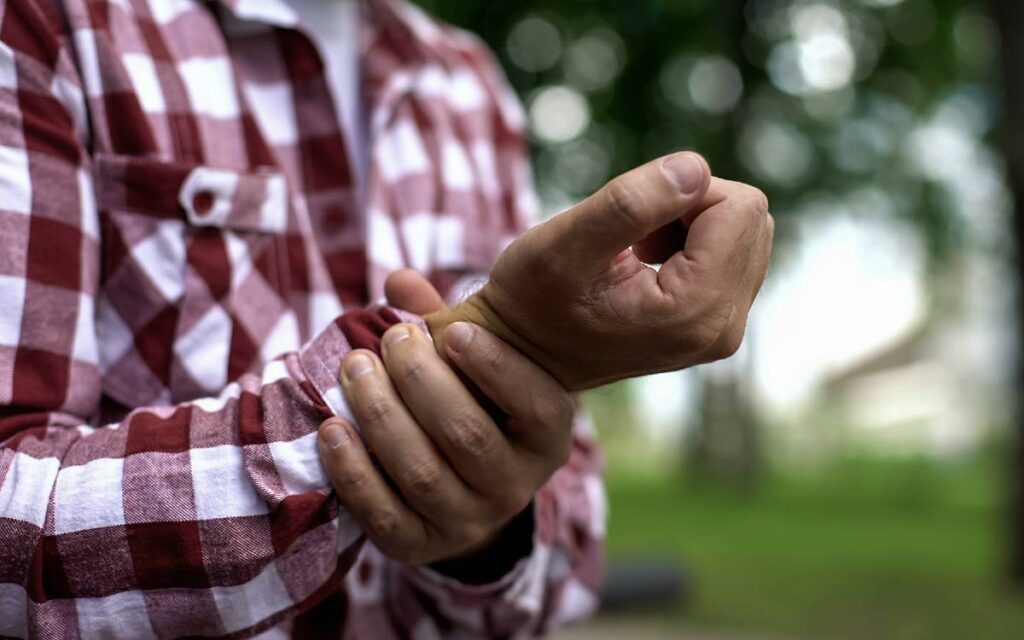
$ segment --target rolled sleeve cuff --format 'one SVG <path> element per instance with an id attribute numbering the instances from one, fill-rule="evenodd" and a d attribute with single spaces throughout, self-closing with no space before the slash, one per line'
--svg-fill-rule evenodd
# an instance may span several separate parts
<path id="1" fill-rule="evenodd" d="M 534 615 L 540 611 L 551 546 L 543 541 L 546 536 L 539 529 L 541 521 L 536 500 L 506 527 L 498 541 L 486 550 L 469 558 L 426 566 L 406 566 L 405 571 L 410 582 L 425 592 L 443 601 L 459 606 L 490 607 L 501 604 L 508 605 L 521 614 Z M 470 569 L 469 564 L 478 565 Z"/>
<path id="2" fill-rule="evenodd" d="M 391 327 L 402 322 L 414 324 L 429 335 L 427 326 L 420 316 L 386 306 L 376 306 L 345 313 L 327 327 L 303 348 L 299 356 L 302 368 L 308 380 L 325 404 L 330 414 L 354 421 L 343 394 L 339 379 L 340 368 L 343 358 L 354 349 L 367 349 L 379 355 L 382 335 Z"/>

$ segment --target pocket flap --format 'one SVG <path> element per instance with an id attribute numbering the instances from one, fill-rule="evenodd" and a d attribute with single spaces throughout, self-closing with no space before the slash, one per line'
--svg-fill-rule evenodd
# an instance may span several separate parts
<path id="1" fill-rule="evenodd" d="M 284 175 L 269 167 L 247 172 L 192 164 L 166 162 L 136 157 L 102 154 L 95 158 L 97 199 L 100 209 L 124 211 L 162 218 L 183 218 L 191 225 L 229 228 L 270 233 L 281 233 L 287 229 L 288 197 Z"/>

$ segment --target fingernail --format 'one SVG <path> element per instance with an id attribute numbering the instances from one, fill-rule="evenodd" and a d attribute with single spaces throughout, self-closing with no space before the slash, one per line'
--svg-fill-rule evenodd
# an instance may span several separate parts
<path id="1" fill-rule="evenodd" d="M 685 152 L 673 155 L 665 160 L 662 166 L 666 174 L 675 184 L 682 194 L 694 194 L 702 185 L 704 181 L 704 164 L 692 153 Z"/>
<path id="2" fill-rule="evenodd" d="M 469 343 L 473 337 L 473 329 L 468 323 L 462 322 L 456 322 L 447 327 L 445 331 L 445 341 L 455 352 L 461 352 Z"/>
<path id="3" fill-rule="evenodd" d="M 406 339 L 410 336 L 408 329 L 404 326 L 400 325 L 396 325 L 387 331 L 383 337 L 383 342 L 388 346 L 393 346 Z"/>
<path id="4" fill-rule="evenodd" d="M 373 370 L 373 364 L 367 356 L 360 354 L 353 354 L 347 359 L 344 366 L 347 377 L 351 380 L 358 378 L 369 373 Z"/>
<path id="5" fill-rule="evenodd" d="M 347 430 L 342 426 L 335 422 L 330 422 L 325 425 L 321 431 L 321 437 L 327 446 L 332 449 L 336 449 L 348 442 L 349 438 Z"/>

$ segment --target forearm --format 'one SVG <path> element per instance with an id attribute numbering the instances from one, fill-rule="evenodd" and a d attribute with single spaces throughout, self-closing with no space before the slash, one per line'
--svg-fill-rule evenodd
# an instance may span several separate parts
<path id="1" fill-rule="evenodd" d="M 17 562 L 2 565 L 1 583 L 7 602 L 25 602 L 21 612 L 0 622 L 0 635 L 46 628 L 66 615 L 63 609 L 40 605 L 53 600 L 91 602 L 78 626 L 115 637 L 133 637 L 133 622 L 169 635 L 219 635 L 264 625 L 312 602 L 347 569 L 362 538 L 359 527 L 342 516 L 316 452 L 316 430 L 325 416 L 348 412 L 337 390 L 337 368 L 343 355 L 355 347 L 377 349 L 381 332 L 401 317 L 389 310 L 378 312 L 358 311 L 342 317 L 301 350 L 269 363 L 260 374 L 243 376 L 216 396 L 174 406 L 137 408 L 119 423 L 96 429 L 88 426 L 88 416 L 51 413 L 10 412 L 0 422 L 0 432 L 8 436 L 0 445 L 0 543 Z M 104 622 L 110 606 L 120 613 Z"/>

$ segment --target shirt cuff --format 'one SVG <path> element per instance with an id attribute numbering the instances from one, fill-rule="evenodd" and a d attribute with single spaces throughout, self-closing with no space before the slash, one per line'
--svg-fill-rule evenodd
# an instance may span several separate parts
<path id="1" fill-rule="evenodd" d="M 535 529 L 534 507 L 532 501 L 529 506 L 511 520 L 502 530 L 494 541 L 484 549 L 474 554 L 432 564 L 430 568 L 439 574 L 458 581 L 466 585 L 483 585 L 498 582 L 513 570 L 520 560 L 532 554 Z"/>
<path id="2" fill-rule="evenodd" d="M 482 553 L 489 557 L 472 556 L 475 562 L 490 560 L 496 562 L 495 566 L 465 573 L 458 566 L 452 576 L 451 566 L 458 560 L 426 566 L 405 565 L 404 570 L 409 581 L 425 592 L 445 601 L 472 606 L 488 606 L 499 601 L 508 601 L 528 610 L 531 606 L 520 599 L 534 600 L 538 594 L 537 578 L 542 578 L 550 551 L 550 545 L 543 542 L 545 537 L 539 527 L 543 521 L 542 508 L 536 500 L 508 525 L 497 542 Z"/>
<path id="3" fill-rule="evenodd" d="M 376 305 L 366 308 L 348 312 L 340 316 L 302 349 L 299 356 L 302 368 L 308 380 L 325 404 L 328 412 L 335 416 L 343 417 L 355 423 L 346 403 L 339 379 L 341 363 L 345 356 L 353 350 L 363 348 L 380 355 L 381 336 L 391 327 L 404 322 L 416 325 L 429 336 L 429 330 L 421 317 L 389 306 Z"/>

